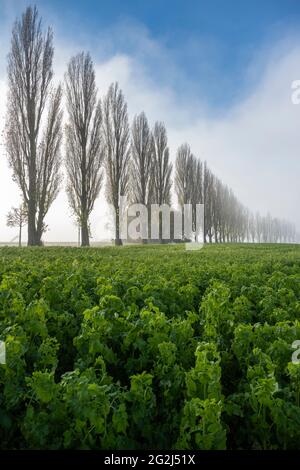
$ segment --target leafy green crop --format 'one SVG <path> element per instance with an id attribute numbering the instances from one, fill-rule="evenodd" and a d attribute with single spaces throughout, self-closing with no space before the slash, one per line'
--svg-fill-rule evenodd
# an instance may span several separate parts
<path id="1" fill-rule="evenodd" d="M 34 249 L 0 248 L 0 339 L 6 343 L 6 364 L 0 365 L 0 449 L 299 449 L 300 435 L 300 365 L 292 362 L 293 342 L 300 339 L 300 248 L 292 245 L 242 245 L 206 246 L 198 252 L 186 252 L 183 246 L 141 246 L 95 249 L 50 248 Z"/>

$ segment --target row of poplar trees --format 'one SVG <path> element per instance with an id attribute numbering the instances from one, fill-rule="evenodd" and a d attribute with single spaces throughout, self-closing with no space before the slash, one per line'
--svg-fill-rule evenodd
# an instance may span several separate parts
<path id="1" fill-rule="evenodd" d="M 8 80 L 9 88 L 6 127 L 6 149 L 14 180 L 19 186 L 26 209 L 28 228 L 28 246 L 40 245 L 46 227 L 45 218 L 51 205 L 57 196 L 62 182 L 62 162 L 64 161 L 67 179 L 66 188 L 71 209 L 81 228 L 81 244 L 88 247 L 90 238 L 89 218 L 105 178 L 107 200 L 114 208 L 116 216 L 115 227 L 115 244 L 121 244 L 119 225 L 120 196 L 127 196 L 130 202 L 143 204 L 148 207 L 152 204 L 171 204 L 172 173 L 166 129 L 163 123 L 157 121 L 151 131 L 145 113 L 135 116 L 130 128 L 125 98 L 117 83 L 112 84 L 101 102 L 98 96 L 93 63 L 88 53 L 81 53 L 71 58 L 68 65 L 63 86 L 53 87 L 53 34 L 51 29 L 44 31 L 37 9 L 29 6 L 20 19 L 15 22 L 12 32 L 11 49 L 8 58 Z M 204 234 L 207 242 L 243 241 L 251 236 L 258 241 L 258 221 L 239 202 L 230 189 L 214 176 L 205 163 L 194 157 L 188 145 L 184 144 L 177 151 L 174 183 L 179 205 L 205 203 L 205 223 Z M 279 242 L 281 237 L 291 238 L 294 227 L 272 218 L 267 233 Z M 67 116 L 64 129 L 62 105 L 63 94 L 66 101 Z M 64 130 L 65 141 L 64 159 L 61 150 Z"/>

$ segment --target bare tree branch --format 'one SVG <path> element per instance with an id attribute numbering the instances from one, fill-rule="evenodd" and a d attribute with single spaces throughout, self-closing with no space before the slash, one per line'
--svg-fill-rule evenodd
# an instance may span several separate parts
<path id="1" fill-rule="evenodd" d="M 26 206 L 27 205 L 23 203 L 18 207 L 17 208 L 13 207 L 9 213 L 7 215 L 7 226 L 10 227 L 17 227 L 19 230 L 19 247 L 21 247 L 22 243 L 22 228 L 27 224 L 28 220 L 28 212 Z"/>
<path id="2" fill-rule="evenodd" d="M 117 83 L 113 83 L 109 88 L 108 92 L 104 99 L 103 106 L 103 133 L 105 145 L 106 184 L 106 196 L 108 201 L 114 208 L 116 217 L 115 224 L 115 244 L 119 246 L 122 242 L 120 236 L 120 198 L 128 193 L 130 173 L 130 136 L 127 111 L 127 106 L 122 92 Z"/>
<path id="3" fill-rule="evenodd" d="M 52 42 L 53 36 L 50 28 L 44 35 L 36 7 L 28 7 L 20 20 L 16 21 L 12 32 L 11 49 L 8 59 L 8 74 L 9 94 L 6 125 L 6 144 L 9 163 L 13 171 L 13 178 L 20 188 L 28 208 L 28 245 L 40 245 L 44 222 L 44 218 L 57 193 L 58 187 L 59 161 L 60 131 L 61 120 L 60 103 L 61 93 L 57 91 L 55 95 L 55 107 L 50 99 L 48 123 L 48 130 L 43 133 L 41 123 L 51 90 L 53 50 Z M 55 123 L 51 131 L 51 119 Z"/>
<path id="4" fill-rule="evenodd" d="M 134 117 L 132 127 L 131 150 L 132 155 L 131 172 L 131 196 L 132 202 L 143 204 L 147 206 L 153 198 L 153 192 L 154 188 L 152 174 L 153 174 L 154 154 L 153 137 L 148 124 L 147 118 L 144 112 Z"/>
<path id="5" fill-rule="evenodd" d="M 82 246 L 89 246 L 89 218 L 101 188 L 103 176 L 101 169 L 104 156 L 101 131 L 102 119 L 101 103 L 97 99 L 97 93 L 93 63 L 89 54 L 81 53 L 71 59 L 65 78 L 65 83 L 69 121 L 66 127 L 66 165 L 68 177 L 67 189 L 70 205 L 81 227 L 81 234 Z"/>

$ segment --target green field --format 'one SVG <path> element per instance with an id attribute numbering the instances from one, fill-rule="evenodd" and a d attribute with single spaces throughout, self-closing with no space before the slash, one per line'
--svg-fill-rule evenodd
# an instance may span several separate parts
<path id="1" fill-rule="evenodd" d="M 0 248 L 0 338 L 6 344 L 6 364 L 0 365 L 0 445 L 2 449 L 293 449 L 300 449 L 300 364 L 292 362 L 293 342 L 300 339 L 300 247 L 289 245 L 222 245 L 206 246 L 198 252 L 186 252 L 183 246 L 149 246 L 113 248 L 40 248 L 34 249 Z"/>

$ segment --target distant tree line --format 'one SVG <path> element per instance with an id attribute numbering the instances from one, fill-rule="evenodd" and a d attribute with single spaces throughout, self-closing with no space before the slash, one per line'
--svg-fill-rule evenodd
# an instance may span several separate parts
<path id="1" fill-rule="evenodd" d="M 53 81 L 53 34 L 51 29 L 44 31 L 36 8 L 28 7 L 21 17 L 13 26 L 10 52 L 8 58 L 8 79 L 9 89 L 6 124 L 6 149 L 14 180 L 20 188 L 23 204 L 8 215 L 8 225 L 19 227 L 21 244 L 21 231 L 24 224 L 28 224 L 28 246 L 42 245 L 42 236 L 46 229 L 45 218 L 61 187 L 63 164 L 66 171 L 67 182 L 66 187 L 70 207 L 81 231 L 81 246 L 88 246 L 90 242 L 90 227 L 89 218 L 104 181 L 106 200 L 113 206 L 115 213 L 115 245 L 122 244 L 120 225 L 122 213 L 121 198 L 127 196 L 129 203 L 140 203 L 150 210 L 151 205 L 171 205 L 173 184 L 182 216 L 184 220 L 184 204 L 192 204 L 194 219 L 197 204 L 204 204 L 204 238 L 206 242 L 293 242 L 298 238 L 294 224 L 269 216 L 254 215 L 240 203 L 230 188 L 212 173 L 207 164 L 194 156 L 188 144 L 181 145 L 177 152 L 174 170 L 170 159 L 166 126 L 161 122 L 156 122 L 151 130 L 145 112 L 135 116 L 131 125 L 128 118 L 127 104 L 118 83 L 112 83 L 102 101 L 98 96 L 94 66 L 89 53 L 82 52 L 71 58 L 66 71 L 64 84 L 54 88 Z M 63 125 L 62 96 L 66 99 L 67 115 L 65 129 Z M 185 233 L 183 224 L 181 240 L 186 240 L 190 235 Z M 62 157 L 62 140 L 65 135 L 65 155 Z M 161 223 L 159 229 L 159 239 L 162 240 Z"/>
<path id="2" fill-rule="evenodd" d="M 274 218 L 269 214 L 263 217 L 258 213 L 254 214 L 239 202 L 232 190 L 222 183 L 220 179 L 214 175 L 208 167 L 206 162 L 202 162 L 193 155 L 187 143 L 178 148 L 176 159 L 175 188 L 179 204 L 183 209 L 183 205 L 189 203 L 194 205 L 199 202 L 204 204 L 205 208 L 204 217 L 204 241 L 220 243 L 229 242 L 257 242 L 261 243 L 292 242 L 297 240 L 297 235 L 295 225 L 284 220 Z"/>

